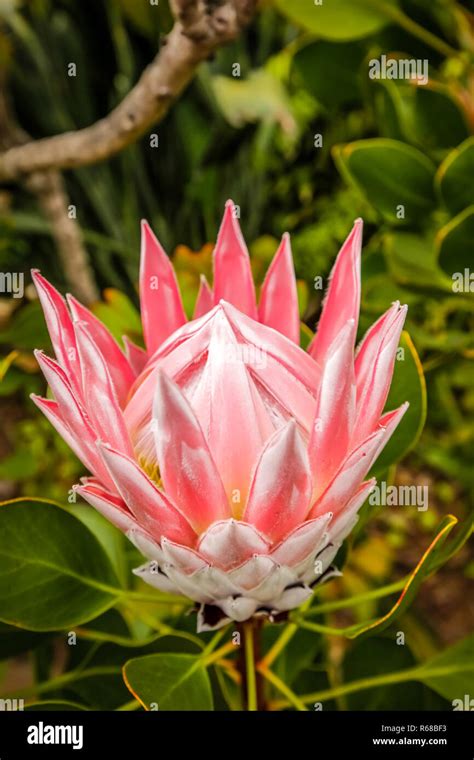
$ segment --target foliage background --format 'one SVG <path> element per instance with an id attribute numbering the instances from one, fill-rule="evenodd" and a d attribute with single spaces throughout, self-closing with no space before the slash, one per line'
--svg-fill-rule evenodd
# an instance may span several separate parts
<path id="1" fill-rule="evenodd" d="M 474 220 L 474 72 L 474 17 L 467 1 L 427 0 L 384 2 L 329 0 L 316 25 L 303 0 L 266 2 L 247 33 L 200 67 L 198 76 L 156 130 L 160 147 L 151 149 L 149 134 L 115 158 L 99 165 L 67 172 L 65 178 L 104 301 L 93 307 L 115 333 L 140 341 L 136 291 L 139 251 L 139 218 L 147 217 L 176 264 L 187 312 L 191 315 L 201 272 L 210 274 L 212 245 L 227 197 L 240 206 L 242 229 L 250 245 L 255 276 L 261 282 L 280 235 L 290 230 L 298 280 L 302 320 L 314 330 L 323 291 L 314 287 L 316 276 L 325 280 L 340 245 L 358 215 L 365 219 L 361 332 L 396 298 L 409 305 L 407 328 L 420 358 L 405 344 L 412 373 L 399 374 L 394 392 L 412 400 L 412 417 L 379 472 L 389 483 L 429 485 L 430 505 L 425 513 L 413 507 L 374 508 L 356 531 L 343 576 L 320 592 L 325 602 L 362 594 L 398 580 L 414 569 L 442 517 L 452 512 L 462 527 L 469 523 L 473 491 L 474 385 L 473 292 L 454 292 L 452 274 L 472 268 Z M 0 2 L 0 64 L 7 72 L 17 121 L 35 138 L 85 126 L 106 114 L 128 92 L 172 25 L 165 1 L 154 7 L 144 0 L 32 0 L 26 3 Z M 463 639 L 463 652 L 472 654 L 474 564 L 466 544 L 422 587 L 414 604 L 386 629 L 360 641 L 301 628 L 276 666 L 279 676 L 298 693 L 334 688 L 340 683 L 421 665 Z M 53 698 L 95 708 L 118 707 L 130 698 L 117 669 L 128 657 L 163 651 L 199 651 L 191 620 L 127 597 L 127 602 L 88 625 L 74 648 L 65 646 L 63 633 L 16 631 L 6 614 L 0 632 L 0 678 L 3 691 L 39 698 L 43 692 L 33 685 L 80 667 L 109 667 L 112 672 L 44 689 Z M 0 297 L 0 417 L 0 497 L 39 497 L 67 505 L 70 488 L 82 473 L 80 465 L 28 399 L 31 392 L 45 392 L 31 349 L 50 346 L 32 285 L 22 300 Z M 0 190 L 0 270 L 26 273 L 35 266 L 63 291 L 71 289 L 44 219 L 28 193 L 10 185 Z M 452 692 L 425 681 L 373 688 L 325 701 L 324 709 L 451 708 Z M 429 84 L 367 78 L 368 61 L 382 54 L 429 60 Z M 356 605 L 315 616 L 312 623 L 340 628 L 378 617 L 390 608 L 390 600 L 369 597 Z M 235 683 L 217 668 L 211 673 L 215 707 L 236 706 Z M 124 587 L 130 584 L 126 567 L 137 563 L 132 551 L 112 533 L 107 540 L 117 544 Z M 100 537 L 105 527 L 86 514 L 87 508 L 69 506 Z M 474 694 L 472 680 L 455 684 L 460 694 Z M 282 630 L 270 625 L 265 632 L 265 648 Z M 406 632 L 407 645 L 394 646 L 396 631 Z M 77 77 L 66 76 L 70 61 L 77 63 Z M 405 219 L 397 219 L 396 205 L 405 205 Z M 315 147 L 315 135 L 322 135 L 323 147 Z"/>

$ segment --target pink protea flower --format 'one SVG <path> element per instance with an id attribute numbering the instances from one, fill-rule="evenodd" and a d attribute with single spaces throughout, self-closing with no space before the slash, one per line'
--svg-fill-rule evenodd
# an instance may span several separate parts
<path id="1" fill-rule="evenodd" d="M 363 479 L 402 418 L 407 405 L 383 414 L 406 308 L 396 303 L 370 328 L 355 354 L 354 349 L 360 301 L 360 261 L 362 222 L 357 220 L 335 263 L 315 338 L 306 353 L 298 346 L 299 322 L 295 280 L 289 238 L 285 235 L 265 278 L 258 307 L 246 246 L 229 201 L 215 248 L 213 291 L 205 282 L 197 299 L 196 318 L 187 323 L 171 263 L 147 224 L 143 222 L 140 297 L 146 352 L 127 341 L 125 354 L 102 323 L 71 296 L 67 303 L 37 271 L 33 273 L 58 361 L 37 351 L 37 358 L 55 398 L 32 398 L 94 477 L 83 478 L 76 491 L 127 535 L 149 561 L 134 572 L 156 588 L 188 597 L 200 605 L 199 630 L 217 627 L 230 620 L 243 621 L 258 613 L 275 615 L 298 606 L 312 594 L 313 585 L 337 572 L 331 564 L 340 546 L 356 522 L 358 511 L 376 481 Z"/>

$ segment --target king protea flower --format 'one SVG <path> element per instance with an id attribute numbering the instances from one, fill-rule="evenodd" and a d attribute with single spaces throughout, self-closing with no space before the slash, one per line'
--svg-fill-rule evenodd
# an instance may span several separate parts
<path id="1" fill-rule="evenodd" d="M 202 282 L 194 319 L 187 322 L 172 265 L 147 223 L 142 224 L 140 299 L 146 352 L 126 339 L 124 352 L 98 318 L 71 296 L 65 300 L 36 270 L 33 274 L 56 355 L 56 361 L 37 351 L 37 358 L 55 398 L 32 398 L 92 474 L 75 487 L 80 495 L 127 535 L 149 561 L 134 572 L 146 582 L 165 592 L 183 595 L 198 603 L 200 631 L 232 621 L 244 621 L 257 614 L 276 615 L 298 606 L 312 594 L 314 585 L 337 571 L 331 564 L 375 481 L 364 479 L 403 416 L 407 405 L 383 414 L 406 308 L 395 303 L 371 328 L 354 351 L 360 301 L 361 220 L 356 221 L 335 262 L 315 338 L 306 353 L 299 346 L 299 321 L 296 287 L 289 237 L 285 234 L 268 271 L 257 303 L 248 254 L 232 205 L 228 202 L 214 252 L 214 288 Z"/>

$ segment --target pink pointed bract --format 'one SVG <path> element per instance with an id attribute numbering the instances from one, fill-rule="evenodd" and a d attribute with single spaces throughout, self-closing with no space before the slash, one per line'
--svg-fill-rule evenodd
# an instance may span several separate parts
<path id="1" fill-rule="evenodd" d="M 164 591 L 184 595 L 199 604 L 199 630 L 217 627 L 230 620 L 243 621 L 256 614 L 275 615 L 298 606 L 312 594 L 315 585 L 338 571 L 331 565 L 341 544 L 355 524 L 359 510 L 375 481 L 364 479 L 408 407 L 383 414 L 406 310 L 396 302 L 370 329 L 355 352 L 355 344 L 360 302 L 360 265 L 362 221 L 356 221 L 334 264 L 316 335 L 307 352 L 300 349 L 297 293 L 289 237 L 285 235 L 265 278 L 258 305 L 247 248 L 229 200 L 215 248 L 213 288 L 203 279 L 193 321 L 187 322 L 172 265 L 147 223 L 142 224 L 140 299 L 146 351 L 126 340 L 124 351 L 96 317 L 73 298 L 64 299 L 37 271 L 33 273 L 57 359 L 36 354 L 55 399 L 32 398 L 90 472 L 75 489 L 93 506 L 128 536 L 149 561 L 134 572 L 146 582 Z"/>

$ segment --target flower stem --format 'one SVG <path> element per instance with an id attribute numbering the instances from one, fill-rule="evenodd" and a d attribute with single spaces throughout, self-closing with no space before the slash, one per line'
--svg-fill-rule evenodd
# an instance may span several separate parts
<path id="1" fill-rule="evenodd" d="M 254 639 L 254 625 L 252 619 L 243 625 L 244 641 L 246 684 L 246 702 L 248 711 L 257 711 L 257 684 Z"/>
<path id="2" fill-rule="evenodd" d="M 267 709 L 265 698 L 264 679 L 257 666 L 260 660 L 260 632 L 263 621 L 255 618 L 238 625 L 240 636 L 240 655 L 236 663 L 240 677 L 242 696 L 242 709 L 250 711 L 263 711 Z"/>
<path id="3" fill-rule="evenodd" d="M 235 646 L 232 642 L 228 642 L 218 649 L 212 652 L 207 654 L 203 653 L 202 659 L 203 665 L 207 667 L 215 662 L 217 662 L 223 658 L 228 654 L 235 650 Z"/>
<path id="4" fill-rule="evenodd" d="M 308 709 L 304 703 L 299 698 L 284 682 L 284 681 L 277 676 L 272 671 L 267 668 L 260 666 L 258 671 L 283 694 L 287 697 L 289 703 L 295 707 L 299 711 L 307 711 Z"/>
<path id="5" fill-rule="evenodd" d="M 263 658 L 260 663 L 263 668 L 269 668 L 281 653 L 298 630 L 298 626 L 294 623 L 289 623 L 285 628 L 283 632 L 275 642 L 271 648 Z"/>

